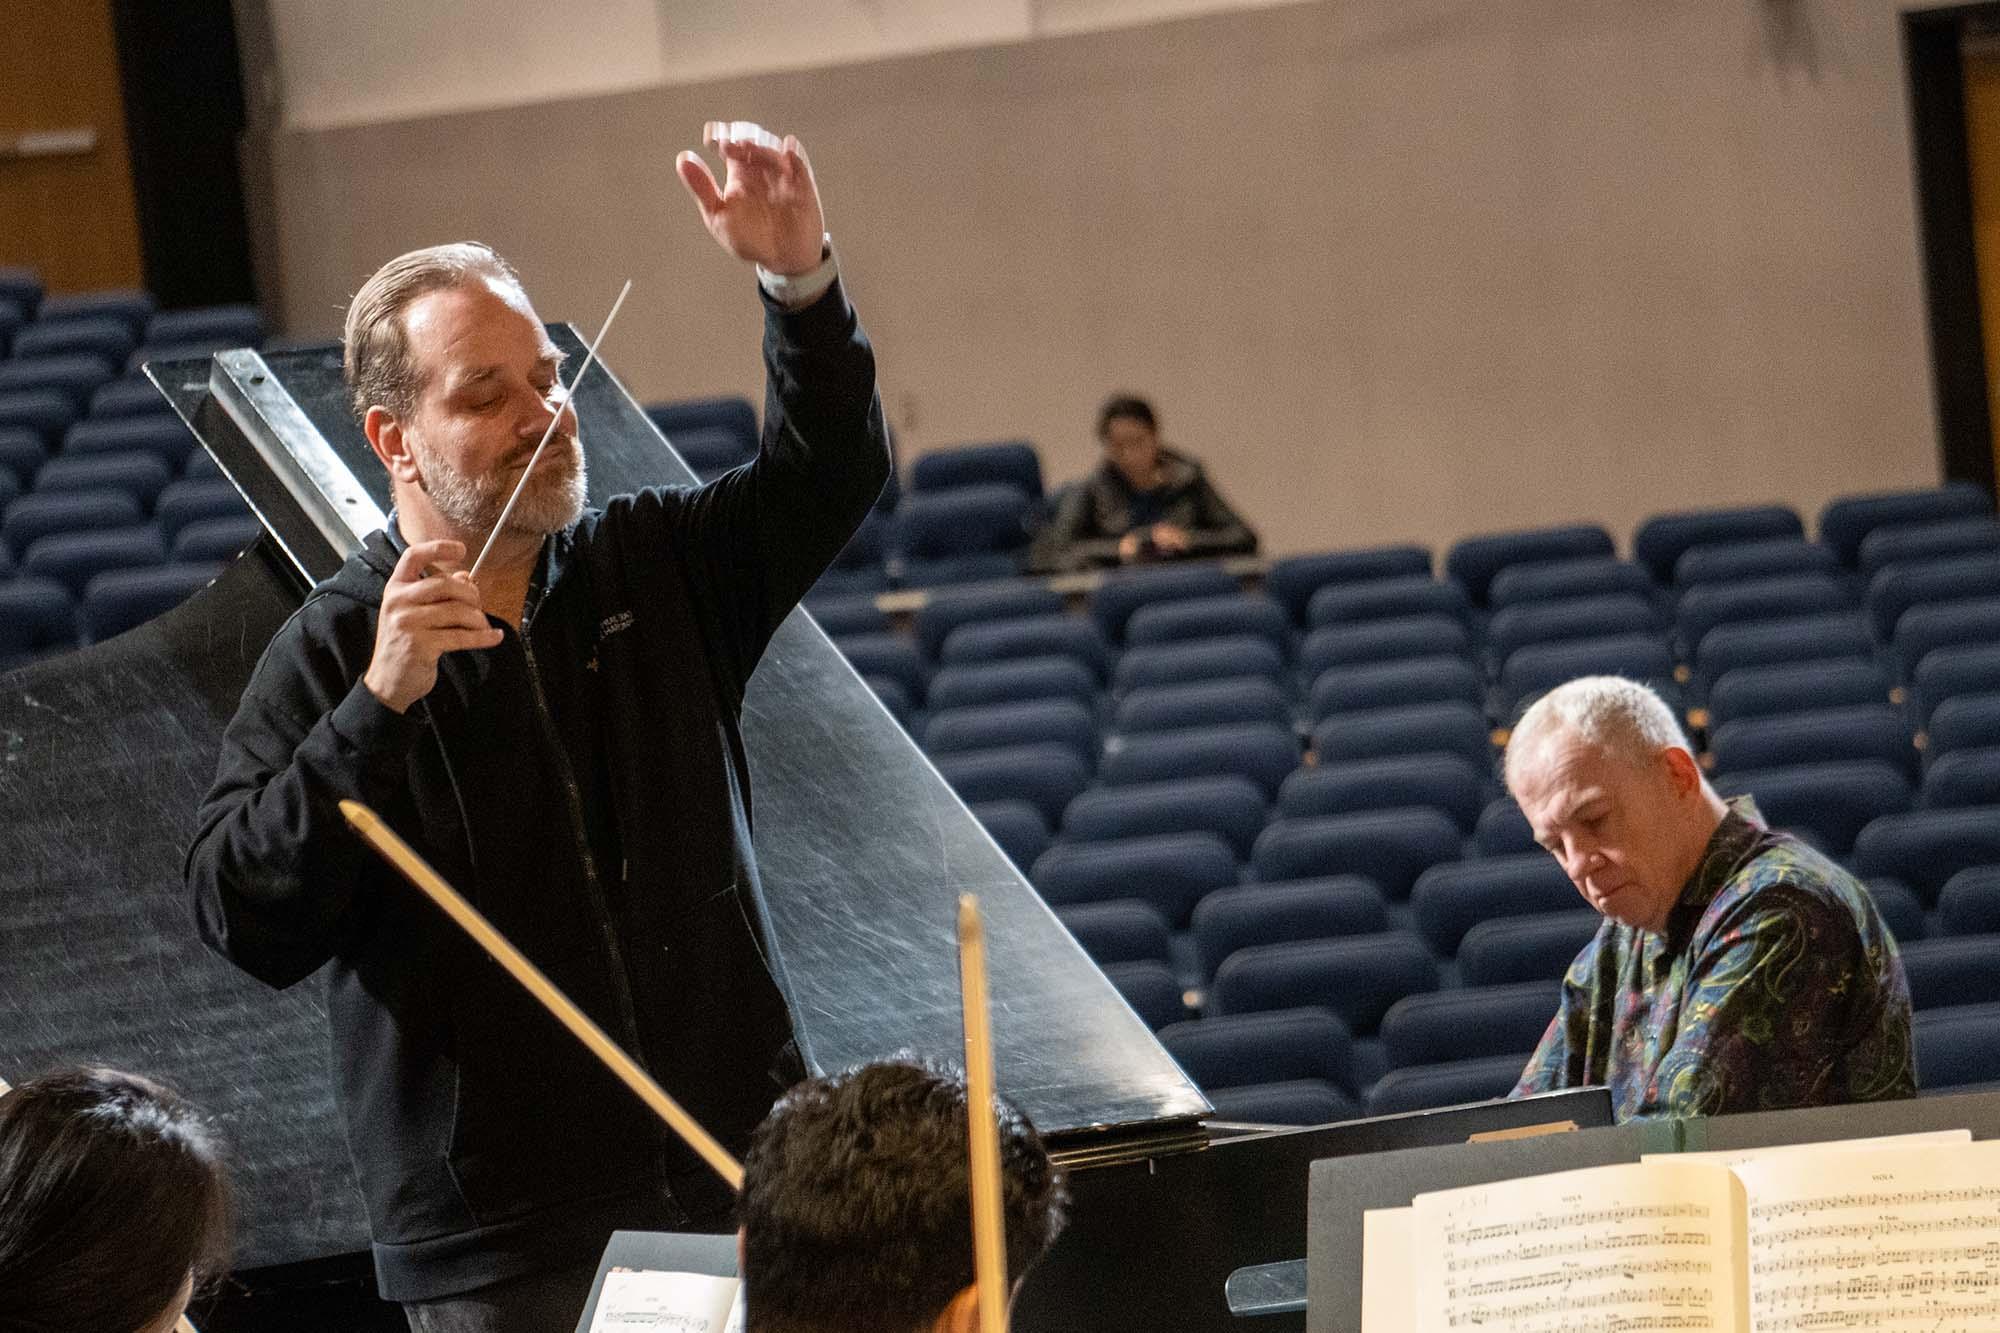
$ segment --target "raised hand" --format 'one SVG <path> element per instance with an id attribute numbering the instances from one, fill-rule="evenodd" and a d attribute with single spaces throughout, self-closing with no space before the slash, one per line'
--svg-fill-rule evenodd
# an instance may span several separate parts
<path id="1" fill-rule="evenodd" d="M 481 607 L 480 592 L 464 571 L 424 576 L 428 566 L 465 559 L 465 544 L 447 539 L 413 543 L 403 554 L 385 587 L 374 649 L 362 682 L 386 707 L 401 714 L 435 687 L 440 656 L 453 650 L 493 648 L 503 640 L 502 632 L 491 625 Z"/>
<path id="2" fill-rule="evenodd" d="M 786 277 L 808 272 L 821 262 L 824 219 L 811 165 L 795 136 L 777 137 L 748 122 L 709 122 L 704 128 L 704 144 L 716 144 L 726 164 L 726 182 L 719 187 L 704 158 L 692 151 L 681 151 L 676 160 L 677 173 L 696 202 L 707 230 L 730 254 Z"/>

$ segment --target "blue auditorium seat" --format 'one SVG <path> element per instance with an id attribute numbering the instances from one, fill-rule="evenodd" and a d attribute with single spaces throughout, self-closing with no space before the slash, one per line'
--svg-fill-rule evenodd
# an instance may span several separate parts
<path id="1" fill-rule="evenodd" d="M 1334 667 L 1450 654 L 1465 655 L 1470 651 L 1470 636 L 1463 623 L 1449 616 L 1424 615 L 1392 618 L 1313 630 L 1305 636 L 1300 648 L 1300 667 L 1308 680 Z"/>
<path id="2" fill-rule="evenodd" d="M 758 442 L 754 437 L 747 441 L 734 431 L 715 427 L 687 427 L 673 433 L 668 439 L 672 450 L 702 482 L 710 481 L 755 459 L 758 452 Z"/>
<path id="3" fill-rule="evenodd" d="M 871 510 L 813 588 L 814 595 L 871 594 L 887 589 L 890 582 L 886 564 L 890 526 L 890 519 L 879 511 Z M 190 461 L 191 466 L 207 456 L 198 452 Z"/>
<path id="4" fill-rule="evenodd" d="M 1473 835 L 1474 846 L 1480 856 L 1502 856 L 1539 851 L 1529 822 L 1511 797 L 1503 796 L 1489 803 L 1479 816 Z"/>
<path id="5" fill-rule="evenodd" d="M 1489 588 L 1489 605 L 1496 610 L 1519 603 L 1566 600 L 1575 598 L 1627 594 L 1652 599 L 1661 592 L 1650 574 L 1640 565 L 1607 555 L 1512 566 L 1499 572 Z"/>
<path id="6" fill-rule="evenodd" d="M 0 266 L 0 298 L 14 303 L 25 312 L 33 312 L 43 299 L 44 287 L 40 276 L 34 269 L 22 266 Z"/>
<path id="7" fill-rule="evenodd" d="M 1877 573 L 1867 587 L 1866 604 L 1876 636 L 1882 641 L 1889 642 L 1902 615 L 1915 606 L 1990 596 L 2000 587 L 2000 549 L 1890 566 Z"/>
<path id="8" fill-rule="evenodd" d="M 1334 714 L 1416 703 L 1459 702 L 1474 708 L 1484 708 L 1485 680 L 1467 659 L 1456 655 L 1435 655 L 1426 657 L 1333 667 L 1318 674 L 1309 691 L 1308 716 L 1316 722 Z"/>
<path id="9" fill-rule="evenodd" d="M 192 451 L 182 471 L 182 478 L 188 480 L 212 480 L 222 478 L 223 474 L 219 466 L 204 448 Z"/>
<path id="10" fill-rule="evenodd" d="M 45 536 L 91 530 L 129 528 L 143 523 L 144 514 L 134 497 L 120 492 L 63 492 L 25 495 L 7 506 L 0 520 L 0 537 L 20 556 L 34 543 Z"/>
<path id="11" fill-rule="evenodd" d="M 1493 758 L 1487 722 L 1481 711 L 1463 703 L 1446 702 L 1373 709 L 1330 716 L 1316 725 L 1311 739 L 1320 762 L 1325 763 L 1436 751 L 1461 755 L 1477 767 L 1491 769 Z"/>
<path id="12" fill-rule="evenodd" d="M 42 468 L 36 477 L 36 492 L 44 494 L 66 491 L 115 491 L 130 495 L 148 512 L 173 480 L 173 473 L 154 455 L 130 452 L 76 458 L 56 457 Z"/>
<path id="13" fill-rule="evenodd" d="M 1418 877 L 1429 867 L 1458 859 L 1464 838 L 1457 824 L 1440 811 L 1426 808 L 1400 808 L 1338 815 L 1274 819 L 1254 843 L 1252 858 L 1257 880 L 1271 882 L 1354 874 L 1373 880 L 1390 900 L 1405 900 Z"/>
<path id="14" fill-rule="evenodd" d="M 2000 1081 L 2000 1043 L 1994 1036 L 2000 1029 L 2000 1002 L 1939 1007 L 1916 1014 L 1913 1027 L 1918 1083 L 1925 1092 Z"/>
<path id="15" fill-rule="evenodd" d="M 1132 647 L 1247 635 L 1264 638 L 1283 653 L 1289 649 L 1291 638 L 1290 622 L 1279 604 L 1266 597 L 1235 592 L 1216 596 L 1181 599 L 1151 603 L 1136 610 L 1126 622 L 1125 642 Z"/>
<path id="16" fill-rule="evenodd" d="M 63 584 L 42 578 L 18 577 L 0 584 L 0 669 L 41 654 L 74 645 L 77 639 L 74 597 Z"/>
<path id="17" fill-rule="evenodd" d="M 104 419 L 86 419 L 75 424 L 65 434 L 61 451 L 65 458 L 136 452 L 156 456 L 177 476 L 196 444 L 192 434 L 178 418 L 154 414 L 144 416 Z"/>
<path id="18" fill-rule="evenodd" d="M 120 319 L 131 327 L 135 335 L 142 331 L 156 310 L 157 304 L 152 294 L 136 288 L 114 288 L 67 294 L 45 296 L 38 307 L 37 318 L 43 320 L 87 316 L 104 316 Z"/>
<path id="19" fill-rule="evenodd" d="M 1365 1102 L 1367 1116 L 1380 1116 L 1495 1100 L 1506 1097 L 1517 1084 L 1528 1057 L 1524 1053 L 1520 1059 L 1507 1055 L 1390 1070 L 1369 1089 Z"/>
<path id="20" fill-rule="evenodd" d="M 1148 960 L 1171 965 L 1170 925 L 1155 907 L 1140 901 L 1114 900 L 1074 904 L 1056 909 L 1057 916 L 1091 958 L 1100 965 Z"/>
<path id="21" fill-rule="evenodd" d="M 137 344 L 130 328 L 122 321 L 99 316 L 80 316 L 50 320 L 39 320 L 19 330 L 9 349 L 11 357 L 24 358 L 82 354 L 96 357 L 108 366 L 120 365 Z"/>
<path id="22" fill-rule="evenodd" d="M 809 596 L 806 604 L 809 612 L 822 631 L 834 638 L 893 633 L 890 617 L 879 608 L 873 595 L 862 593 Z"/>
<path id="23" fill-rule="evenodd" d="M 1603 918 L 1585 905 L 1566 910 L 1493 919 L 1474 924 L 1461 939 L 1457 955 L 1461 978 L 1466 986 L 1486 986 L 1538 980 L 1560 981 L 1573 960 L 1594 935 Z"/>
<path id="24" fill-rule="evenodd" d="M 1501 986 L 1444 990 L 1405 997 L 1383 1017 L 1380 1033 L 1389 1068 L 1437 1064 L 1468 1059 L 1518 1055 L 1514 1066 L 1517 1076 L 1556 1015 L 1562 997 L 1559 980 L 1537 980 Z"/>
<path id="25" fill-rule="evenodd" d="M 1673 581 L 1679 559 L 1691 548 L 1804 537 L 1804 524 L 1795 510 L 1779 504 L 1722 509 L 1697 510 L 1653 515 L 1642 522 L 1634 533 L 1634 558 L 1650 570 L 1655 580 L 1663 584 Z"/>
<path id="26" fill-rule="evenodd" d="M 263 528 L 256 518 L 246 513 L 242 516 L 197 520 L 181 527 L 171 539 L 169 555 L 173 561 L 213 561 L 226 562 L 236 557 L 260 536 Z"/>
<path id="27" fill-rule="evenodd" d="M 1222 836 L 1239 859 L 1247 859 L 1268 815 L 1265 792 L 1248 778 L 1232 775 L 1215 775 L 1092 789 L 1076 797 L 1062 814 L 1062 836 L 1071 841 L 1092 842 L 1184 831 L 1208 832 Z"/>
<path id="28" fill-rule="evenodd" d="M 903 499 L 895 514 L 895 544 L 903 583 L 914 587 L 1017 576 L 1029 537 L 1028 522 L 1032 499 L 1012 485 L 969 485 L 946 491 L 910 494 Z"/>
<path id="29" fill-rule="evenodd" d="M 93 419 L 105 420 L 133 416 L 156 416 L 178 420 L 156 386 L 144 376 L 127 375 L 104 384 L 93 393 L 88 406 L 88 416 Z"/>
<path id="30" fill-rule="evenodd" d="M 1879 912 L 1892 935 L 1899 941 L 1923 939 L 1930 933 L 1925 906 L 1909 887 L 1893 879 L 1877 878 L 1864 883 Z"/>
<path id="31" fill-rule="evenodd" d="M 1277 811 L 1290 819 L 1402 807 L 1430 807 L 1449 816 L 1463 832 L 1471 832 L 1487 800 L 1490 774 L 1455 753 L 1423 753 L 1410 755 L 1320 764 L 1297 770 L 1286 779 L 1278 794 Z"/>
<path id="32" fill-rule="evenodd" d="M 1047 699 L 932 710 L 923 730 L 924 750 L 932 754 L 1045 743 L 1066 745 L 1093 766 L 1098 750 L 1097 727 L 1090 710 L 1072 699 Z"/>
<path id="33" fill-rule="evenodd" d="M 1903 770 L 1879 759 L 1809 763 L 1771 768 L 1746 769 L 1717 777 L 1715 787 L 1724 796 L 1751 794 L 1765 820 L 1774 828 L 1809 831 L 1829 855 L 1839 858 L 1847 856 L 1860 830 L 1877 817 L 1909 810 L 1912 804 L 1911 785 Z"/>
<path id="34" fill-rule="evenodd" d="M 1283 779 L 1300 764 L 1300 747 L 1290 730 L 1269 724 L 1252 723 L 1115 737 L 1106 747 L 1099 778 L 1107 787 L 1217 774 L 1237 774 L 1253 781 L 1268 795 L 1274 795 Z"/>
<path id="35" fill-rule="evenodd" d="M 0 582 L 4 582 L 14 577 L 16 572 L 14 560 L 11 551 L 5 543 L 0 543 Z M 7 488 L 13 484 L 8 474 L 0 473 L 0 508 L 4 508 L 5 503 L 13 497 Z"/>
<path id="36" fill-rule="evenodd" d="M 1884 816 L 1873 821 L 1857 836 L 1851 864 L 1856 873 L 1868 881 L 1887 876 L 1908 885 L 1926 906 L 1934 906 L 1944 883 L 1960 870 L 1978 866 L 2000 865 L 2000 806 L 1915 811 Z"/>
<path id="37" fill-rule="evenodd" d="M 1938 898 L 1937 912 L 1939 929 L 1947 935 L 1965 935 L 2000 934 L 2000 864 L 1961 869 L 1947 881 Z"/>
<path id="38" fill-rule="evenodd" d="M 1297 1126 L 1302 1127 L 1332 1124 L 1362 1117 L 1361 1104 L 1321 1080 L 1293 1080 L 1222 1089 L 1206 1094 L 1214 1109 L 1216 1122 L 1255 1125 Z"/>
<path id="39" fill-rule="evenodd" d="M 0 355 L 6 354 L 17 331 L 28 322 L 28 316 L 18 303 L 0 296 Z"/>
<path id="40" fill-rule="evenodd" d="M 149 620 L 179 604 L 214 580 L 222 568 L 217 562 L 166 564 L 140 569 L 120 568 L 97 574 L 88 581 L 83 594 L 81 612 L 82 637 L 85 642 L 101 642 Z"/>
<path id="41" fill-rule="evenodd" d="M 907 731 L 919 710 L 903 683 L 891 677 L 864 673 L 862 680 L 894 720 Z"/>
<path id="42" fill-rule="evenodd" d="M 1019 798 L 1036 807 L 1052 826 L 1072 799 L 1089 785 L 1090 775 L 1086 762 L 1067 747 L 1058 745 L 1032 745 L 937 755 L 932 761 L 939 774 L 967 804 Z"/>
<path id="43" fill-rule="evenodd" d="M 1676 563 L 1674 574 L 1675 585 L 1685 591 L 1701 585 L 1792 575 L 1815 574 L 1838 575 L 1843 568 L 1833 550 L 1819 543 L 1796 538 L 1690 548 Z"/>
<path id="44" fill-rule="evenodd" d="M 1177 684 L 1140 687 L 1127 693 L 1118 704 L 1112 730 L 1122 734 L 1165 731 L 1183 728 L 1258 722 L 1289 727 L 1292 722 L 1293 707 L 1283 688 L 1266 676 L 1256 675 Z"/>
<path id="45" fill-rule="evenodd" d="M 1980 486 L 1967 482 L 1952 482 L 1940 488 L 1878 493 L 1837 498 L 1824 508 L 1819 519 L 1819 539 L 1834 549 L 1846 566 L 1853 567 L 1858 563 L 1860 545 L 1873 530 L 1884 525 L 1992 515 L 1993 500 Z"/>
<path id="46" fill-rule="evenodd" d="M 920 644 L 933 659 L 938 658 L 950 633 L 964 624 L 1061 614 L 1066 607 L 1062 595 L 1042 583 L 1025 580 L 1012 580 L 996 583 L 945 588 L 932 593 L 914 616 L 913 628 Z"/>
<path id="47" fill-rule="evenodd" d="M 1925 606 L 1913 606 L 1896 620 L 1896 653 L 1906 682 L 1924 663 L 1924 658 L 1939 648 L 2000 642 L 2000 596 L 1980 596 L 1956 602 L 1931 602 Z"/>
<path id="48" fill-rule="evenodd" d="M 943 667 L 931 679 L 927 697 L 929 706 L 940 709 L 1040 698 L 1072 698 L 1088 704 L 1094 700 L 1098 683 L 1086 665 L 1070 657 L 1037 657 L 977 665 Z"/>
<path id="49" fill-rule="evenodd" d="M 47 445 L 54 445 L 79 415 L 77 407 L 66 393 L 47 388 L 16 390 L 0 388 L 0 428 L 19 427 L 32 431 Z"/>
<path id="50" fill-rule="evenodd" d="M 165 550 L 157 528 L 151 524 L 134 527 L 80 532 L 61 532 L 42 537 L 29 546 L 20 563 L 24 573 L 55 580 L 79 598 L 92 578 L 111 570 L 136 569 L 164 564 Z"/>
<path id="51" fill-rule="evenodd" d="M 1830 613 L 1852 608 L 1855 601 L 1847 585 L 1835 576 L 1825 574 L 1799 574 L 1695 585 L 1681 597 L 1675 611 L 1676 628 L 1683 644 L 1692 651 L 1701 644 L 1708 633 L 1721 625 L 1748 622 L 1755 623 L 1818 613 Z"/>
<path id="52" fill-rule="evenodd" d="M 0 470 L 0 512 L 4 512 L 5 508 L 22 493 L 22 484 L 11 469 Z"/>
<path id="53" fill-rule="evenodd" d="M 1164 963 L 1143 961 L 1106 964 L 1100 969 L 1142 1021 L 1155 1030 L 1187 1019 L 1187 1012 L 1180 988 L 1171 971 Z"/>
<path id="54" fill-rule="evenodd" d="M 1922 803 L 1932 809 L 1977 805 L 2000 806 L 2000 741 L 1995 744 L 1955 749 L 1936 757 L 1925 772 L 1922 787 Z"/>
<path id="55" fill-rule="evenodd" d="M 0 393 L 43 391 L 60 393 L 78 413 L 83 410 L 98 387 L 112 379 L 116 372 L 110 364 L 95 356 L 75 353 L 0 361 Z"/>
<path id="56" fill-rule="evenodd" d="M 1024 873 L 1052 842 L 1048 824 L 1040 810 L 1028 802 L 1016 798 L 976 803 L 969 806 L 971 813 L 1013 863 Z"/>
<path id="57" fill-rule="evenodd" d="M 47 460 L 49 452 L 39 432 L 16 426 L 0 426 L 0 470 L 9 473 L 22 490 L 30 486 L 34 475 Z"/>
<path id="58" fill-rule="evenodd" d="M 1101 682 L 1109 675 L 1110 650 L 1097 626 L 1088 618 L 1059 613 L 976 621 L 960 625 L 946 636 L 939 657 L 944 665 L 969 665 L 1024 658 L 1066 656 L 1085 664 Z"/>
<path id="59" fill-rule="evenodd" d="M 1206 1008 L 1210 1016 L 1314 1006 L 1324 1007 L 1342 1020 L 1355 1036 L 1373 1036 L 1389 1007 L 1405 996 L 1438 989 L 1437 967 L 1419 939 L 1409 933 L 1392 931 L 1376 935 L 1254 946 L 1236 951 L 1222 964 L 1207 995 Z"/>
<path id="60" fill-rule="evenodd" d="M 1587 675 L 1615 675 L 1646 683 L 1659 692 L 1672 708 L 1678 705 L 1683 691 L 1675 678 L 1675 658 L 1664 637 L 1653 631 L 1528 644 L 1515 650 L 1506 659 L 1499 672 L 1497 701 L 1503 718 L 1512 721 L 1538 696 L 1568 681 Z"/>
<path id="61" fill-rule="evenodd" d="M 1481 922 L 1508 917 L 1571 912 L 1584 904 L 1556 858 L 1539 849 L 1524 854 L 1484 857 L 1434 866 L 1420 875 L 1411 891 L 1412 919 L 1420 935 L 1439 958 L 1456 955 L 1467 934 Z"/>
<path id="62" fill-rule="evenodd" d="M 1221 837 L 1208 833 L 1183 832 L 1118 839 L 1098 843 L 1059 842 L 1035 861 L 1029 879 L 1051 906 L 1122 899 L 1141 901 L 1156 907 L 1175 928 L 1185 924 L 1196 903 L 1213 890 L 1237 883 L 1236 854 Z"/>
<path id="63" fill-rule="evenodd" d="M 1223 1089 L 1314 1078 L 1345 1092 L 1352 1092 L 1352 1037 L 1342 1022 L 1327 1010 L 1315 1006 L 1211 1017 L 1178 1023 L 1157 1033 L 1161 1044 L 1206 1095 Z"/>
<path id="64" fill-rule="evenodd" d="M 1090 596 L 1089 612 L 1112 643 L 1123 642 L 1128 621 L 1140 608 L 1157 602 L 1232 595 L 1241 591 L 1239 582 L 1218 564 L 1199 562 L 1155 568 L 1109 572 Z"/>
<path id="65" fill-rule="evenodd" d="M 1901 960 L 1908 980 L 1913 1007 L 1920 1010 L 1965 1004 L 2000 1002 L 2000 935 L 1963 935 L 1907 942 L 1900 946 Z M 2000 1044 L 2000 1028 L 1995 1029 L 1996 1044 Z"/>
<path id="66" fill-rule="evenodd" d="M 1260 676 L 1277 681 L 1283 674 L 1283 659 L 1277 647 L 1257 636 L 1233 635 L 1182 643 L 1151 645 L 1128 649 L 1120 655 L 1113 677 L 1114 691 L 1122 695 L 1136 689 L 1212 680 Z"/>
<path id="67" fill-rule="evenodd" d="M 1800 712 L 1817 708 L 1886 703 L 1890 698 L 1892 683 L 1887 672 L 1876 662 L 1854 658 L 1769 664 L 1731 669 L 1716 680 L 1709 693 L 1708 704 L 1711 726 L 1734 719 Z"/>
<path id="68" fill-rule="evenodd" d="M 1881 570 L 1895 564 L 2000 550 L 2000 520 L 1988 514 L 1972 517 L 1880 526 L 1871 531 L 1860 545 L 1859 564 L 1862 576 L 1871 578 Z"/>
<path id="69" fill-rule="evenodd" d="M 163 312 L 154 315 L 145 326 L 144 339 L 152 343 L 170 343 L 204 339 L 226 340 L 237 346 L 256 347 L 262 343 L 265 333 L 263 322 L 255 307 L 245 304 L 225 304 Z"/>
<path id="70" fill-rule="evenodd" d="M 847 636 L 834 640 L 835 645 L 858 674 L 886 677 L 899 682 L 914 703 L 923 704 L 926 700 L 928 668 L 914 644 L 900 635 L 888 633 Z"/>
<path id="71" fill-rule="evenodd" d="M 1193 942 L 1203 977 L 1212 978 L 1228 958 L 1239 950 L 1261 945 L 1382 933 L 1388 929 L 1387 911 L 1379 887 L 1360 876 L 1335 876 L 1327 878 L 1225 887 L 1210 893 L 1197 904 L 1190 919 Z"/>
<path id="72" fill-rule="evenodd" d="M 1465 588 L 1475 605 L 1486 605 L 1491 582 L 1503 570 L 1512 565 L 1578 558 L 1612 556 L 1615 548 L 1608 532 L 1596 525 L 1576 525 L 1479 536 L 1457 542 L 1446 554 L 1445 573 Z"/>
<path id="73" fill-rule="evenodd" d="M 1934 711 L 1944 700 L 1958 695 L 1990 692 L 2000 688 L 2000 642 L 1937 649 L 1928 654 L 1913 675 L 1913 702 L 1919 727 L 1927 729 Z"/>
<path id="74" fill-rule="evenodd" d="M 1327 585 L 1411 575 L 1430 575 L 1432 558 L 1428 550 L 1408 544 L 1373 548 L 1311 554 L 1283 558 L 1272 563 L 1265 575 L 1265 592 L 1283 605 L 1295 623 L 1304 624 L 1308 602 L 1315 592 Z"/>
<path id="75" fill-rule="evenodd" d="M 722 430 L 733 434 L 744 443 L 745 455 L 756 452 L 759 433 L 756 410 L 747 398 L 733 395 L 648 403 L 644 409 L 651 422 L 672 441 L 683 431 L 702 430 Z"/>
<path id="76" fill-rule="evenodd" d="M 1306 623 L 1313 628 L 1407 616 L 1436 614 L 1468 619 L 1471 607 L 1464 591 L 1458 584 L 1436 580 L 1426 575 L 1409 575 L 1385 579 L 1330 585 L 1317 590 L 1308 601 Z"/>
<path id="77" fill-rule="evenodd" d="M 1716 728 L 1709 741 L 1716 773 L 1721 774 L 1831 761 L 1879 759 L 1915 778 L 1920 757 L 1913 744 L 1910 724 L 1898 709 L 1884 703 L 1811 709 L 1794 713 L 1734 719 Z"/>
<path id="78" fill-rule="evenodd" d="M 1016 440 L 990 443 L 958 445 L 928 452 L 914 459 L 910 473 L 910 491 L 917 494 L 980 484 L 1008 484 L 1033 499 L 1040 499 L 1045 492 L 1040 459 L 1029 441 Z"/>
<path id="79" fill-rule="evenodd" d="M 1970 693 L 1957 695 L 1941 703 L 1932 714 L 1927 735 L 1929 752 L 1934 763 L 1955 751 L 2000 745 L 2000 691 L 1985 693 Z"/>
<path id="80" fill-rule="evenodd" d="M 1851 658 L 1872 659 L 1876 648 L 1864 618 L 1854 611 L 1818 615 L 1787 616 L 1758 623 L 1739 623 L 1720 625 L 1691 649 L 1695 694 L 1703 699 L 1722 674 L 1738 667 L 1797 661 Z"/>
<path id="81" fill-rule="evenodd" d="M 1487 652 L 1495 668 L 1503 665 L 1516 650 L 1531 645 L 1636 634 L 1656 634 L 1661 627 L 1659 614 L 1650 600 L 1629 593 L 1553 601 L 1517 603 L 1495 612 L 1487 627 Z"/>

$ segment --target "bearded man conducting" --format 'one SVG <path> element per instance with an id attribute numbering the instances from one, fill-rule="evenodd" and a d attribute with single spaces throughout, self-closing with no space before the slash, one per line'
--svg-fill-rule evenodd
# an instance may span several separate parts
<path id="1" fill-rule="evenodd" d="M 737 1150 L 800 1068 L 785 1004 L 766 961 L 739 717 L 746 684 L 772 633 L 858 527 L 890 472 L 871 350 L 838 279 L 810 166 L 795 139 L 711 126 L 728 167 L 724 187 L 693 152 L 678 167 L 714 239 L 759 271 L 768 390 L 761 448 L 756 460 L 696 490 L 651 488 L 584 510 L 584 459 L 553 346 L 512 267 L 483 245 L 442 245 L 394 258 L 364 284 L 347 312 L 344 367 L 356 416 L 392 483 L 392 518 L 278 631 L 227 731 L 185 870 L 198 927 L 207 944 L 262 981 L 284 988 L 326 966 L 334 1083 L 371 1226 L 378 1285 L 420 1331 L 568 1328 L 582 1307 L 612 1229 L 731 1229 L 730 1191 L 472 945 L 347 832 L 336 804 L 347 797 L 372 805 L 720 1139 Z M 561 421 L 475 582 L 467 571 L 554 416 Z"/>

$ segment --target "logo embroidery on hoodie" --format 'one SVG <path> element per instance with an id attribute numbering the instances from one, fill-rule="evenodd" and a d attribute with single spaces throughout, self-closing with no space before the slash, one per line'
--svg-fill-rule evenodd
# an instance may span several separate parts
<path id="1" fill-rule="evenodd" d="M 622 610 L 606 617 L 600 623 L 597 644 L 590 659 L 586 663 L 586 669 L 594 672 L 600 669 L 600 650 L 604 640 L 631 627 L 635 622 L 634 614 L 628 610 Z"/>

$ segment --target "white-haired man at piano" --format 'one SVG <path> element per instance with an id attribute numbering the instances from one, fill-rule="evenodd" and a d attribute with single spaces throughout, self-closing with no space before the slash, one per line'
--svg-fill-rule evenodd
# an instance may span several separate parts
<path id="1" fill-rule="evenodd" d="M 728 167 L 720 187 L 698 154 L 682 153 L 678 169 L 715 241 L 758 271 L 768 391 L 761 449 L 754 461 L 696 490 L 649 488 L 586 511 L 577 424 L 558 381 L 562 362 L 513 269 L 484 245 L 441 245 L 394 258 L 361 287 L 346 316 L 345 370 L 356 417 L 392 482 L 393 517 L 275 636 L 227 729 L 216 781 L 202 808 L 185 869 L 200 933 L 213 948 L 268 984 L 288 987 L 325 966 L 336 1092 L 370 1222 L 380 1292 L 405 1306 L 413 1329 L 497 1333 L 570 1327 L 613 1228 L 728 1230 L 734 1202 L 725 1186 L 506 976 L 347 831 L 336 803 L 348 797 L 370 804 L 733 1151 L 801 1069 L 785 1003 L 766 960 L 739 716 L 746 684 L 773 632 L 861 523 L 890 472 L 872 353 L 838 277 L 811 168 L 797 141 L 734 125 L 713 133 Z M 560 423 L 475 581 L 468 571 L 552 419 Z"/>

